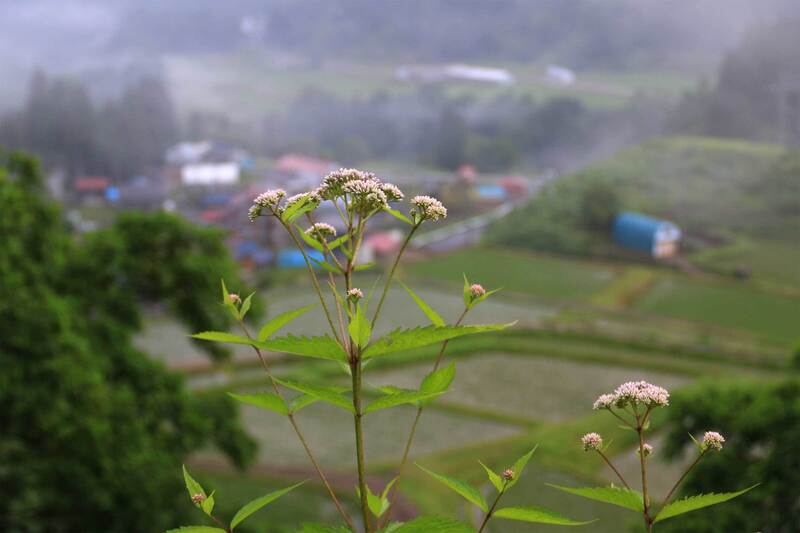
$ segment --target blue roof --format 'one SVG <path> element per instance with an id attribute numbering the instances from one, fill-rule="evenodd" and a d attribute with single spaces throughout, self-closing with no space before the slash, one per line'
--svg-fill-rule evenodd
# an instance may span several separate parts
<path id="1" fill-rule="evenodd" d="M 294 249 L 286 249 L 279 252 L 277 263 L 279 268 L 305 268 L 306 266 L 305 260 L 302 253 L 298 250 Z M 324 261 L 323 254 L 316 250 L 307 249 L 306 254 L 312 259 L 322 262 Z"/>
<path id="2" fill-rule="evenodd" d="M 479 197 L 483 199 L 499 199 L 501 200 L 505 198 L 507 194 L 506 190 L 502 186 L 496 185 L 480 185 L 476 187 L 476 192 Z"/>
<path id="3" fill-rule="evenodd" d="M 670 222 L 631 212 L 623 212 L 616 217 L 613 226 L 613 238 L 616 243 L 622 246 L 639 250 L 653 254 L 658 234 L 666 231 L 675 232 L 679 235 L 677 226 Z"/>

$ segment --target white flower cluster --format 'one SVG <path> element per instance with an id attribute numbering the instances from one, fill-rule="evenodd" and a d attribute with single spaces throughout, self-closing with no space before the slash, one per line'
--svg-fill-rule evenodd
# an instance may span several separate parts
<path id="1" fill-rule="evenodd" d="M 637 454 L 642 454 L 643 452 L 644 457 L 647 457 L 652 454 L 654 450 L 653 446 L 645 442 L 642 446 L 641 450 L 637 450 Z"/>
<path id="2" fill-rule="evenodd" d="M 482 297 L 486 294 L 486 290 L 479 284 L 472 284 L 469 289 L 471 296 L 473 299 Z"/>
<path id="3" fill-rule="evenodd" d="M 585 451 L 590 451 L 594 450 L 598 451 L 602 449 L 603 441 L 602 437 L 596 432 L 586 433 L 581 439 L 581 442 Z"/>
<path id="4" fill-rule="evenodd" d="M 390 202 L 403 199 L 404 195 L 398 187 L 390 183 L 383 183 L 375 174 L 355 169 L 347 169 L 343 168 L 332 172 L 324 177 L 320 186 L 315 192 L 320 199 L 333 200 L 347 195 L 352 208 L 363 214 L 367 214 L 371 212 L 388 208 Z"/>
<path id="5" fill-rule="evenodd" d="M 419 196 L 415 196 L 411 201 L 414 207 L 410 213 L 419 221 L 427 220 L 434 221 L 445 218 L 447 215 L 447 210 L 440 201 L 432 197 L 423 195 Z"/>
<path id="6" fill-rule="evenodd" d="M 335 237 L 337 233 L 335 228 L 331 225 L 326 223 L 315 223 L 307 229 L 305 231 L 306 234 L 319 240 L 324 240 L 329 237 Z"/>
<path id="7" fill-rule="evenodd" d="M 711 431 L 707 431 L 704 435 L 701 444 L 703 451 L 711 449 L 717 451 L 722 450 L 723 445 L 725 441 L 724 437 L 720 433 Z"/>
<path id="8" fill-rule="evenodd" d="M 611 394 L 603 394 L 594 402 L 593 409 L 607 409 L 613 407 L 623 408 L 629 405 L 634 407 L 640 405 L 650 407 L 667 406 L 669 402 L 669 392 L 663 388 L 644 381 L 628 382 L 621 385 Z"/>
<path id="9" fill-rule="evenodd" d="M 274 212 L 279 209 L 279 204 L 286 195 L 286 192 L 282 189 L 273 189 L 260 194 L 253 200 L 253 204 L 249 210 L 248 215 L 251 221 L 261 215 L 264 209 L 267 209 Z"/>
<path id="10" fill-rule="evenodd" d="M 367 214 L 373 211 L 382 210 L 388 208 L 388 199 L 385 193 L 381 187 L 381 183 L 377 179 L 373 180 L 356 180 L 347 182 L 342 185 L 342 190 L 345 195 L 349 196 L 352 207 L 358 212 L 362 214 Z"/>
<path id="11" fill-rule="evenodd" d="M 346 296 L 350 299 L 354 301 L 361 300 L 364 296 L 363 292 L 358 288 L 351 288 L 346 292 Z"/>

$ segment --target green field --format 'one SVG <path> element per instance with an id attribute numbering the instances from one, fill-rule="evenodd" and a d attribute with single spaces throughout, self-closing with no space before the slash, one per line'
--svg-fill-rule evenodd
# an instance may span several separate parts
<path id="1" fill-rule="evenodd" d="M 505 289 L 474 310 L 470 323 L 521 320 L 512 331 L 454 340 L 450 345 L 447 360 L 457 360 L 457 377 L 450 391 L 428 408 L 420 423 L 412 460 L 478 485 L 485 484 L 478 457 L 499 470 L 536 443 L 540 445 L 528 472 L 508 502 L 547 506 L 577 518 L 599 518 L 590 530 L 600 533 L 625 532 L 636 517 L 590 501 L 569 497 L 545 486 L 546 481 L 570 485 L 600 484 L 612 481 L 611 474 L 579 448 L 578 439 L 585 432 L 598 431 L 614 441 L 609 451 L 623 472 L 633 476 L 637 467 L 629 434 L 618 429 L 616 420 L 590 409 L 595 396 L 627 380 L 644 379 L 666 386 L 674 393 L 701 378 L 723 379 L 744 376 L 769 380 L 786 372 L 789 353 L 785 348 L 797 332 L 800 298 L 755 282 L 734 282 L 723 277 L 683 275 L 663 268 L 566 258 L 492 248 L 477 248 L 407 264 L 400 275 L 451 321 L 463 305 L 461 298 L 462 272 L 490 288 L 501 286 Z M 203 480 L 224 495 L 219 504 L 223 517 L 248 499 L 295 480 L 312 480 L 289 499 L 261 513 L 252 525 L 255 531 L 281 533 L 304 520 L 336 521 L 334 510 L 327 501 L 288 422 L 277 414 L 246 406 L 241 411 L 247 428 L 260 444 L 258 460 L 244 478 L 230 470 L 211 449 L 189 462 Z M 297 419 L 323 466 L 335 481 L 336 490 L 352 505 L 354 451 L 350 414 L 320 402 L 299 413 Z M 406 407 L 369 415 L 364 421 L 371 486 L 377 490 L 391 478 L 414 412 Z M 402 483 L 403 513 L 435 513 L 471 519 L 462 501 L 413 466 Z M 254 355 L 238 350 L 236 360 L 226 368 L 197 367 L 190 374 L 191 387 L 236 391 L 261 391 L 268 385 Z M 415 387 L 431 366 L 436 346 L 393 355 L 370 365 L 364 383 L 373 387 L 388 384 Z M 151 349 L 161 344 L 167 363 L 178 366 L 204 357 L 175 324 L 153 316 L 140 342 Z M 280 356 L 271 363 L 276 374 L 329 384 L 348 382 L 340 368 L 328 362 Z M 377 331 L 426 323 L 426 319 L 403 289 L 395 286 Z M 263 294 L 271 315 L 314 302 L 315 296 L 309 287 L 288 282 Z M 654 489 L 663 492 L 679 473 L 681 463 L 667 463 L 653 459 Z M 322 332 L 326 323 L 317 308 L 290 325 L 286 331 L 305 334 Z M 552 532 L 555 527 L 498 522 L 494 529 L 505 533 Z M 376 277 L 360 276 L 355 283 L 369 291 Z M 657 433 L 652 443 L 661 445 Z"/>
<path id="2" fill-rule="evenodd" d="M 263 55 L 242 52 L 228 55 L 173 55 L 165 59 L 167 77 L 180 112 L 184 114 L 199 110 L 225 113 L 241 121 L 251 121 L 263 114 L 283 109 L 306 88 L 322 89 L 340 97 L 368 96 L 377 92 L 412 93 L 418 85 L 396 81 L 394 74 L 396 65 L 345 63 L 332 63 L 312 66 L 280 66 Z M 452 97 L 465 96 L 489 99 L 504 95 L 529 95 L 537 99 L 565 96 L 574 97 L 591 107 L 611 108 L 623 106 L 636 93 L 675 99 L 694 84 L 694 80 L 670 72 L 643 72 L 632 74 L 597 72 L 579 73 L 577 84 L 564 87 L 550 84 L 544 78 L 544 69 L 539 66 L 523 64 L 503 64 L 518 79 L 515 85 L 507 86 L 467 83 L 449 83 L 441 86 Z"/>
<path id="3" fill-rule="evenodd" d="M 714 285 L 675 277 L 670 277 L 662 280 L 640 299 L 635 308 L 643 312 L 659 314 L 676 317 L 731 329 L 745 330 L 762 336 L 769 341 L 788 344 L 797 340 L 800 336 L 800 298 L 773 294 L 756 290 L 750 287 L 742 287 L 729 284 Z"/>
<path id="4" fill-rule="evenodd" d="M 534 296 L 538 298 L 554 300 L 584 300 L 614 278 L 614 269 L 606 266 L 520 252 L 487 248 L 479 248 L 459 251 L 449 255 L 413 264 L 408 269 L 409 273 L 415 277 L 435 279 L 456 283 L 463 283 L 462 274 L 466 274 L 470 281 L 480 283 L 488 288 L 502 287 L 504 291 Z"/>

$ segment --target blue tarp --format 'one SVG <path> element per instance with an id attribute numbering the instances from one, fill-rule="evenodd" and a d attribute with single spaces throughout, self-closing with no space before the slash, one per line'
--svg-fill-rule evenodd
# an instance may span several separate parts
<path id="1" fill-rule="evenodd" d="M 618 215 L 614 221 L 613 230 L 613 238 L 616 243 L 622 246 L 643 251 L 650 254 L 654 253 L 654 247 L 658 233 L 665 230 L 677 230 L 676 226 L 670 222 L 653 218 L 645 215 L 631 212 L 625 212 Z"/>
<path id="2" fill-rule="evenodd" d="M 305 268 L 306 266 L 303 255 L 299 250 L 291 249 L 288 249 L 279 251 L 277 264 L 279 268 Z M 319 251 L 307 249 L 306 254 L 311 258 L 321 262 L 324 261 L 323 255 Z"/>

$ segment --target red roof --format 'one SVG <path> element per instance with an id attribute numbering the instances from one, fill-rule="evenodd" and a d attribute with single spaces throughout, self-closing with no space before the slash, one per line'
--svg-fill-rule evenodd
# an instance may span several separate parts
<path id="1" fill-rule="evenodd" d="M 284 155 L 277 160 L 276 169 L 282 172 L 298 174 L 315 174 L 321 176 L 333 169 L 336 165 L 332 161 L 299 154 L 291 153 Z"/>
<path id="2" fill-rule="evenodd" d="M 401 238 L 396 232 L 382 232 L 373 234 L 367 237 L 366 242 L 367 246 L 371 247 L 376 253 L 385 254 L 393 252 L 400 246 Z"/>
<path id="3" fill-rule="evenodd" d="M 83 177 L 75 179 L 73 183 L 73 186 L 75 190 L 83 192 L 104 192 L 111 184 L 111 180 L 106 177 L 92 176 L 94 177 Z"/>

